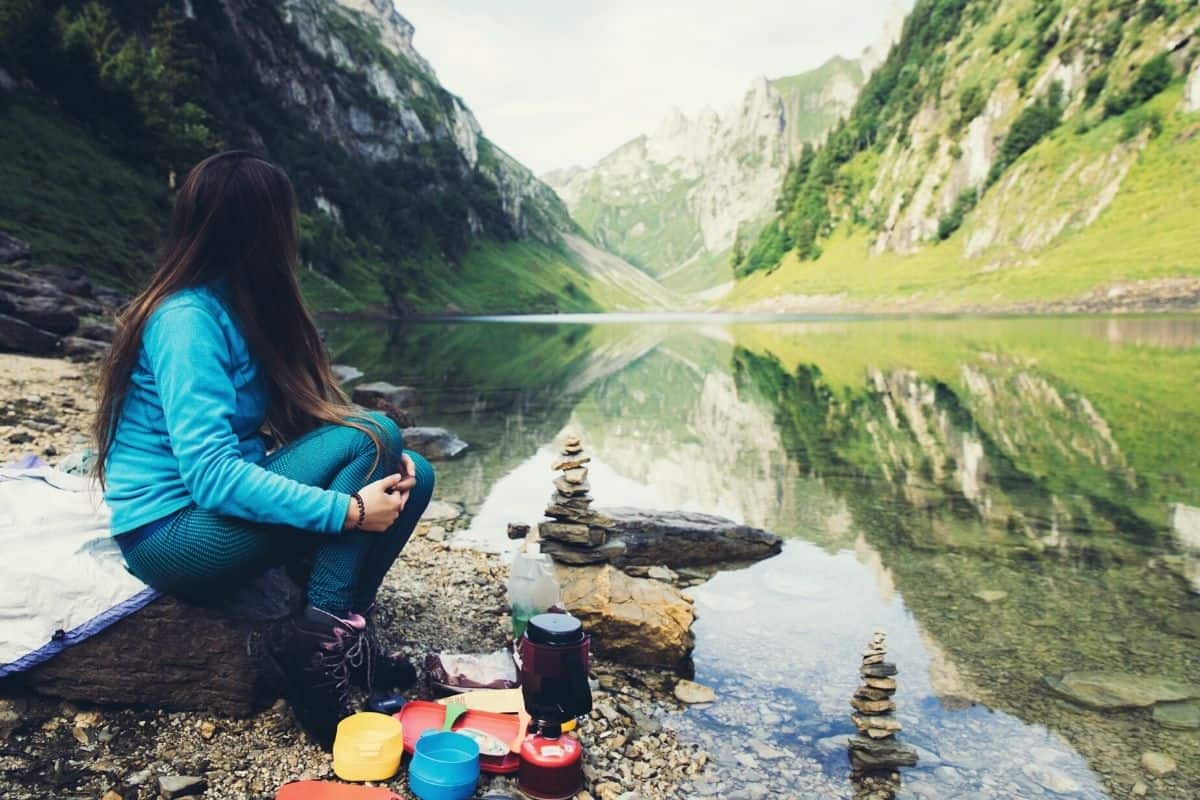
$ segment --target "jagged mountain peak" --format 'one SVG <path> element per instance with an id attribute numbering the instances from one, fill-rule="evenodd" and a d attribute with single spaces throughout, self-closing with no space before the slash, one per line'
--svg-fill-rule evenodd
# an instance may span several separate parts
<path id="1" fill-rule="evenodd" d="M 413 43 L 415 26 L 399 13 L 391 0 L 334 0 L 338 5 L 362 15 L 368 21 L 377 24 L 381 35 L 382 43 L 395 54 L 406 58 L 431 76 L 436 77 L 433 67 L 418 52 Z"/>
<path id="2" fill-rule="evenodd" d="M 652 133 L 628 141 L 590 167 L 554 171 L 543 176 L 566 203 L 578 223 L 598 241 L 678 289 L 703 290 L 732 278 L 728 257 L 740 232 L 749 237 L 767 218 L 789 162 L 806 142 L 816 142 L 852 105 L 867 74 L 858 61 L 837 56 L 806 73 L 774 79 L 761 74 L 752 78 L 742 96 L 720 113 L 708 107 L 691 116 L 676 108 L 669 109 Z"/>

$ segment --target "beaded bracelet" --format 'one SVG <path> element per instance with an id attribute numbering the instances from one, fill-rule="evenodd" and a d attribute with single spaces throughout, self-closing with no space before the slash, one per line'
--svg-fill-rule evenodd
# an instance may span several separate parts
<path id="1" fill-rule="evenodd" d="M 361 530 L 364 522 L 366 513 L 365 508 L 365 503 L 359 493 L 354 493 L 350 496 L 356 501 L 358 509 L 358 519 L 353 528 L 356 530 Z"/>

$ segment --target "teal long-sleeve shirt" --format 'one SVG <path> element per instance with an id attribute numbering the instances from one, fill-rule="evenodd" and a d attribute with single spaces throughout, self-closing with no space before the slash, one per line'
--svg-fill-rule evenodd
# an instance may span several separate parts
<path id="1" fill-rule="evenodd" d="M 130 531 L 194 504 L 203 508 L 245 520 L 286 525 L 314 532 L 337 533 L 342 530 L 351 498 L 345 494 L 303 484 L 260 467 L 266 449 L 259 431 L 265 419 L 268 399 L 265 381 L 218 289 L 203 287 L 183 290 L 164 300 L 146 322 L 139 357 L 115 429 L 107 462 L 105 499 L 112 511 L 111 532 L 116 535 Z"/>

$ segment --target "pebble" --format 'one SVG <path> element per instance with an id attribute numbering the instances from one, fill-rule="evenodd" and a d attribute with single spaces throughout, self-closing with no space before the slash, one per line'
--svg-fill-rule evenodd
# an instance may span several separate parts
<path id="1" fill-rule="evenodd" d="M 675 697 L 681 702 L 687 704 L 698 704 L 715 702 L 717 698 L 715 691 L 709 687 L 683 678 L 675 684 L 674 691 Z"/>
<path id="2" fill-rule="evenodd" d="M 160 776 L 158 780 L 160 789 L 160 796 L 169 800 L 189 795 L 202 793 L 206 787 L 204 778 L 192 776 L 169 775 L 171 776 Z"/>

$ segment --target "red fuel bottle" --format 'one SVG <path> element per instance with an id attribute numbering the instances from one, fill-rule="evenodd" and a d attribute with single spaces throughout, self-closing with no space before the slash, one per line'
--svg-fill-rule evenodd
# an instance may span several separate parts
<path id="1" fill-rule="evenodd" d="M 582 760 L 583 747 L 574 736 L 561 733 L 561 727 L 555 723 L 543 725 L 539 732 L 527 735 L 523 743 L 520 754 L 521 760 L 518 777 L 520 791 L 537 800 L 566 800 L 580 791 L 583 783 Z"/>

